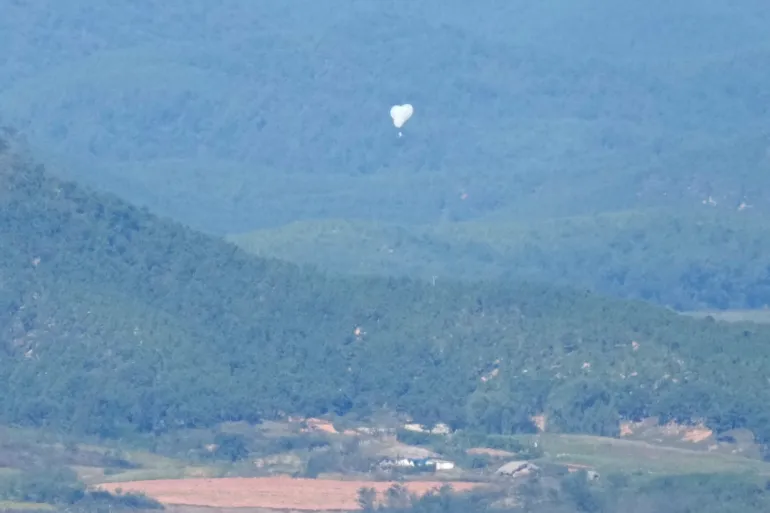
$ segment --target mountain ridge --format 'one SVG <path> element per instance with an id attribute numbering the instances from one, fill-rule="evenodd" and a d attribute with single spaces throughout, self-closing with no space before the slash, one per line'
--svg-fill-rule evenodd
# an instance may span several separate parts
<path id="1" fill-rule="evenodd" d="M 329 220 L 297 222 L 280 228 L 230 235 L 227 239 L 256 254 L 315 265 L 336 273 L 377 274 L 443 279 L 448 276 L 471 281 L 480 278 L 522 279 L 589 289 L 616 297 L 642 299 L 680 310 L 711 308 L 760 308 L 770 303 L 770 277 L 765 256 L 769 251 L 767 227 L 761 214 L 745 210 L 732 212 L 704 205 L 700 213 L 684 212 L 673 209 L 648 209 L 532 222 L 474 221 L 410 227 L 357 221 Z"/>
<path id="2" fill-rule="evenodd" d="M 447 215 L 458 220 L 480 220 L 489 217 L 523 220 L 665 206 L 693 210 L 710 196 L 736 205 L 745 200 L 764 212 L 770 190 L 766 99 L 763 92 L 768 47 L 759 28 L 767 15 L 761 1 L 745 1 L 740 8 L 687 0 L 687 19 L 682 18 L 683 5 L 640 8 L 627 0 L 613 8 L 613 24 L 600 21 L 608 6 L 563 6 L 558 14 L 543 6 L 491 2 L 487 12 L 458 1 L 402 5 L 354 3 L 341 12 L 328 12 L 306 2 L 296 11 L 285 6 L 237 1 L 225 8 L 199 0 L 102 7 L 95 22 L 92 6 L 83 0 L 68 4 L 42 0 L 24 9 L 13 6 L 10 49 L 0 63 L 0 105 L 6 122 L 23 129 L 53 172 L 119 195 L 206 232 L 224 234 L 278 226 L 303 219 L 344 218 L 413 225 L 432 223 Z M 407 101 L 417 109 L 402 138 L 397 138 L 387 114 L 391 105 Z"/>
<path id="3" fill-rule="evenodd" d="M 530 415 L 546 412 L 557 431 L 616 435 L 620 420 L 655 416 L 682 421 L 702 417 L 716 431 L 746 426 L 762 441 L 768 440 L 761 406 L 768 392 L 758 379 L 770 366 L 768 327 L 721 324 L 687 318 L 643 302 L 615 300 L 584 291 L 520 282 L 423 282 L 403 278 L 335 276 L 273 259 L 258 259 L 231 244 L 158 217 L 115 198 L 52 177 L 32 161 L 9 156 L 7 151 L 0 160 L 0 238 L 2 250 L 0 328 L 4 341 L 0 375 L 9 392 L 0 397 L 0 422 L 50 426 L 113 437 L 209 425 L 230 420 L 258 421 L 284 413 L 361 415 L 383 406 L 412 415 L 416 421 L 500 433 L 534 430 Z M 480 379 L 498 368 L 495 380 Z"/>

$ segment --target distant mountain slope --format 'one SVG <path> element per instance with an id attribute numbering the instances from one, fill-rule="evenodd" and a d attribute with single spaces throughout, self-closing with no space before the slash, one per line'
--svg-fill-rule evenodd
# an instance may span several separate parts
<path id="1" fill-rule="evenodd" d="M 99 4 L 84 0 L 11 3 L 0 25 L 5 49 L 0 57 L 0 111 L 7 122 L 24 130 L 31 142 L 57 166 L 52 170 L 113 192 L 198 228 L 219 233 L 241 232 L 304 219 L 341 218 L 411 224 L 431 223 L 443 217 L 466 221 L 497 213 L 510 220 L 580 215 L 652 206 L 696 208 L 711 195 L 729 210 L 746 200 L 765 212 L 770 194 L 768 75 L 767 10 L 765 0 L 652 2 L 553 2 L 434 0 L 412 3 L 350 1 L 343 9 L 327 9 L 309 0 L 291 3 L 232 0 L 225 6 L 205 0 L 173 0 Z M 397 138 L 387 113 L 390 105 L 407 100 L 417 108 L 403 138 Z"/>
<path id="2" fill-rule="evenodd" d="M 406 279 L 336 277 L 272 260 L 254 258 L 234 246 L 154 216 L 118 200 L 54 178 L 7 145 L 0 157 L 0 292 L 0 422 L 53 426 L 114 436 L 241 419 L 253 421 L 286 413 L 316 415 L 331 411 L 362 414 L 383 406 L 410 413 L 420 422 L 439 421 L 497 433 L 533 429 L 529 415 L 546 411 L 555 430 L 616 434 L 619 420 L 656 414 L 681 420 L 702 417 L 717 430 L 743 425 L 756 431 L 762 440 L 770 439 L 764 406 L 769 398 L 764 376 L 770 371 L 770 329 L 745 325 L 725 325 L 688 318 L 638 302 L 613 301 L 590 294 L 525 284 L 438 282 L 434 285 Z"/>
<path id="3" fill-rule="evenodd" d="M 770 228 L 763 216 L 747 210 L 726 213 L 704 205 L 699 214 L 688 214 L 666 209 L 635 211 L 580 218 L 568 218 L 536 223 L 494 222 L 469 222 L 407 228 L 373 223 L 328 221 L 294 223 L 278 229 L 263 230 L 227 237 L 248 251 L 301 263 L 314 264 L 334 272 L 407 276 L 443 280 L 449 277 L 471 280 L 504 276 L 586 288 L 621 297 L 639 298 L 680 309 L 721 308 L 758 308 L 770 303 Z"/>

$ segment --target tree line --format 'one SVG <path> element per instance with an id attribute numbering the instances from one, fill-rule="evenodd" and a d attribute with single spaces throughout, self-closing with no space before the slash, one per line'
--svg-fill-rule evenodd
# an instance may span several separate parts
<path id="1" fill-rule="evenodd" d="M 418 421 L 499 434 L 533 431 L 532 414 L 547 413 L 555 430 L 614 435 L 622 419 L 638 419 L 651 415 L 683 421 L 702 419 L 717 430 L 747 426 L 764 442 L 770 438 L 764 405 L 770 397 L 758 376 L 766 375 L 770 363 L 768 327 L 724 324 L 687 318 L 640 301 L 620 301 L 579 290 L 515 281 L 446 281 L 436 284 L 405 278 L 335 276 L 310 267 L 255 257 L 226 242 L 156 216 L 113 197 L 53 177 L 26 155 L 6 149 L 0 162 L 0 335 L 0 376 L 7 392 L 0 396 L 0 421 L 115 437 L 213 425 L 228 420 L 258 421 L 293 413 L 305 415 L 365 415 L 384 407 L 412 415 Z"/>

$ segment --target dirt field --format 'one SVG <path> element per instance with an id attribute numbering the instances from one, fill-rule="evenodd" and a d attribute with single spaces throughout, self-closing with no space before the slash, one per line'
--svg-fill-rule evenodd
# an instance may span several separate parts
<path id="1" fill-rule="evenodd" d="M 488 448 L 478 447 L 476 448 L 471 448 L 465 451 L 467 454 L 476 455 L 486 455 L 491 457 L 504 458 L 514 457 L 517 455 L 515 453 L 503 450 Z"/>
<path id="2" fill-rule="evenodd" d="M 98 487 L 113 492 L 119 488 L 124 492 L 141 492 L 165 504 L 200 506 L 219 508 L 260 508 L 309 511 L 338 510 L 356 510 L 360 508 L 357 502 L 357 491 L 363 487 L 370 487 L 382 493 L 395 483 L 370 481 L 341 481 L 317 479 L 295 479 L 287 477 L 271 477 L 267 478 L 234 478 L 162 480 L 104 483 Z M 421 495 L 438 488 L 444 483 L 436 481 L 403 482 L 409 492 Z M 480 483 L 450 482 L 456 492 L 465 491 L 480 485 Z"/>

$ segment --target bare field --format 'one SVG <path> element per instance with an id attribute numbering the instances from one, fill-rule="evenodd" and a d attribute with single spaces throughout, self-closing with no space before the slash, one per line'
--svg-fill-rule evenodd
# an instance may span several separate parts
<path id="1" fill-rule="evenodd" d="M 179 505 L 164 505 L 164 511 L 167 513 L 278 513 L 278 510 L 263 508 L 226 508 L 201 506 Z M 305 513 L 305 512 L 298 510 L 281 510 L 280 513 Z M 325 513 L 348 513 L 346 512 L 336 512 L 326 511 Z"/>
<path id="2" fill-rule="evenodd" d="M 316 479 L 304 479 L 284 477 L 268 477 L 264 478 L 236 478 L 160 480 L 104 483 L 98 487 L 114 493 L 118 488 L 125 492 L 141 492 L 164 504 L 198 506 L 218 508 L 258 508 L 301 511 L 358 510 L 357 494 L 360 487 L 374 488 L 380 495 L 396 483 L 377 481 L 351 481 Z M 465 482 L 412 481 L 401 483 L 411 494 L 423 495 L 448 483 L 457 492 L 467 491 L 483 484 Z"/>
<path id="3" fill-rule="evenodd" d="M 465 450 L 467 454 L 476 455 L 486 455 L 491 457 L 500 458 L 515 458 L 516 454 L 512 452 L 503 450 L 490 448 L 480 447 L 476 447 Z"/>

